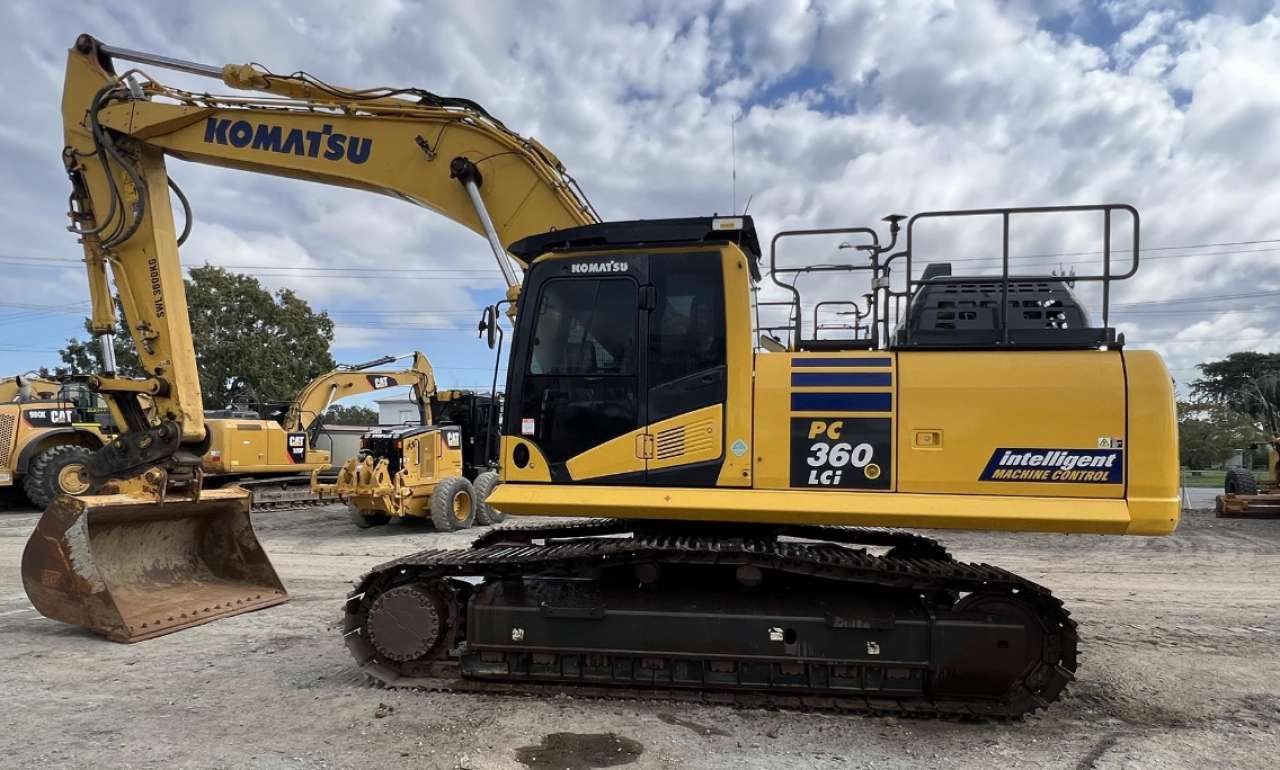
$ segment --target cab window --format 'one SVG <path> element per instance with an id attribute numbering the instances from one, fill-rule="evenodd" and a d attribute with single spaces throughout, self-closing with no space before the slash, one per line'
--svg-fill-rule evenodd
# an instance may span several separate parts
<path id="1" fill-rule="evenodd" d="M 551 281 L 544 290 L 538 314 L 529 367 L 530 375 L 633 375 L 636 367 L 636 328 L 637 286 L 629 279 L 571 280 Z"/>

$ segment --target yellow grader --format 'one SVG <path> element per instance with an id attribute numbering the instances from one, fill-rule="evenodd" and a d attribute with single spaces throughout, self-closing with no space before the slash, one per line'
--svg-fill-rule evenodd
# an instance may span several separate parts
<path id="1" fill-rule="evenodd" d="M 388 523 L 392 518 L 430 520 L 436 529 L 446 531 L 470 528 L 475 522 L 484 525 L 500 523 L 505 516 L 485 502 L 500 480 L 493 461 L 497 448 L 492 426 L 497 413 L 491 413 L 495 400 L 467 391 L 439 391 L 431 402 L 453 422 L 379 428 L 362 437 L 360 456 L 347 460 L 333 484 L 320 484 L 318 471 L 312 473 L 312 489 L 322 497 L 335 496 L 347 501 L 352 521 L 361 529 Z"/>

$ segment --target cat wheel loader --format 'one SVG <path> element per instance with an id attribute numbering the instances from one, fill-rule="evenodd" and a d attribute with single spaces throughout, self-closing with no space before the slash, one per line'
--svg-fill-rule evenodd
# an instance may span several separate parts
<path id="1" fill-rule="evenodd" d="M 331 452 L 318 447 L 325 410 L 339 400 L 396 387 L 411 387 L 420 412 L 425 415 L 431 395 L 436 391 L 433 371 L 425 355 L 417 350 L 412 354 L 384 357 L 357 365 L 341 366 L 312 380 L 292 402 L 242 405 L 222 410 L 206 410 L 204 416 L 211 443 L 202 463 L 206 488 L 234 484 L 251 492 L 255 508 L 295 506 L 323 501 L 309 483 L 311 475 L 332 470 Z M 404 358 L 413 358 L 410 367 L 399 370 L 378 368 Z"/>
<path id="2" fill-rule="evenodd" d="M 333 484 L 320 484 L 317 470 L 312 477 L 312 488 L 319 496 L 336 496 L 348 502 L 351 519 L 360 529 L 386 524 L 393 518 L 429 520 L 437 530 L 448 531 L 470 528 L 476 521 L 483 525 L 500 523 L 506 517 L 485 502 L 500 480 L 496 467 L 496 399 L 468 391 L 450 390 L 437 392 L 431 400 L 434 425 L 430 414 L 418 425 L 379 428 L 362 436 L 360 455 L 345 462 Z"/>
<path id="3" fill-rule="evenodd" d="M 1113 285 L 1136 274 L 1140 256 L 1138 211 L 1124 204 L 933 211 L 887 217 L 888 228 L 858 226 L 777 233 L 764 250 L 749 216 L 601 222 L 549 152 L 511 133 L 475 103 L 408 88 L 345 90 L 302 73 L 279 75 L 254 67 L 215 67 L 107 47 L 85 35 L 70 52 L 65 100 L 69 166 L 77 196 L 99 332 L 111 330 L 100 265 L 109 260 L 138 295 L 124 304 L 141 347 L 163 345 L 163 358 L 143 358 L 153 379 L 136 383 L 98 376 L 105 394 L 155 390 L 165 422 L 153 427 L 129 425 L 105 470 L 172 488 L 186 468 L 183 451 L 203 441 L 192 360 L 187 327 L 174 323 L 181 288 L 161 155 L 384 192 L 428 206 L 486 236 L 515 303 L 499 452 L 502 481 L 487 502 L 505 514 L 583 517 L 583 521 L 491 530 L 464 549 L 422 551 L 379 565 L 361 578 L 345 603 L 342 637 L 360 669 L 385 685 L 456 690 L 612 693 L 923 715 L 1018 717 L 1054 702 L 1076 675 L 1079 641 L 1074 620 L 1048 588 L 994 566 L 963 563 L 918 529 L 1159 536 L 1173 532 L 1181 515 L 1173 381 L 1155 352 L 1131 349 L 1108 321 Z M 1067 277 L 1012 273 L 1010 232 L 1030 218 L 1037 233 L 1054 232 L 1049 217 L 1087 218 L 1101 233 L 1098 271 Z M 828 288 L 870 282 L 864 337 L 822 338 L 802 323 L 809 309 L 797 284 L 802 275 L 820 275 Z M 953 274 L 921 230 L 975 220 L 994 226 L 997 273 Z M 269 96 L 219 96 L 174 90 L 141 71 L 115 74 L 119 59 L 213 77 Z M 778 263 L 778 246 L 817 236 L 847 239 L 856 259 L 834 264 L 828 252 L 810 253 L 801 268 Z M 789 307 L 784 341 L 757 319 L 764 305 Z M 1097 288 L 1099 319 L 1072 286 Z M 134 510 L 164 511 L 171 503 L 134 496 Z M 28 592 L 42 571 L 23 558 Z M 68 568 L 53 566 L 49 582 L 63 581 Z M 66 527 L 31 540 L 58 542 Z M 780 343 L 757 349 L 761 333 Z M 486 314 L 492 340 L 497 311 Z"/>
<path id="4" fill-rule="evenodd" d="M 58 495 L 81 495 L 90 489 L 85 466 L 89 456 L 108 442 L 116 430 L 106 405 L 81 382 L 69 377 L 60 381 L 20 375 L 0 381 L 0 487 L 18 486 L 33 506 L 43 509 Z"/>

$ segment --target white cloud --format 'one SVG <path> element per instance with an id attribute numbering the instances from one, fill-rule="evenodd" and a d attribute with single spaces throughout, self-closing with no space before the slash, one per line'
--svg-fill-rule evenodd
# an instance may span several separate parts
<path id="1" fill-rule="evenodd" d="M 1280 238 L 1280 161 L 1272 149 L 1280 119 L 1280 16 L 1259 3 L 1224 4 L 1198 17 L 1180 3 L 987 2 L 867 1 L 582 4 L 373 2 L 290 4 L 50 3 L 27 0 L 0 10 L 8 45 L 0 47 L 12 110 L 0 117 L 0 152 L 7 184 L 0 186 L 0 222 L 9 238 L 1 251 L 68 258 L 79 248 L 62 229 L 66 187 L 58 160 L 62 51 L 84 30 L 113 44 L 217 63 L 255 60 L 285 72 L 301 69 L 346 86 L 409 85 L 477 100 L 516 131 L 535 136 L 560 156 L 607 218 L 678 216 L 728 210 L 730 122 L 737 122 L 738 206 L 749 196 L 764 241 L 780 228 L 874 223 L 886 213 L 969 206 L 1129 201 L 1144 211 L 1144 244 L 1155 246 Z M 381 278 L 387 266 L 491 271 L 486 244 L 469 232 L 397 200 L 176 162 L 170 168 L 192 199 L 199 222 L 184 255 L 189 263 L 364 268 L 367 274 L 314 270 L 264 278 L 270 286 L 290 285 L 319 308 L 336 311 L 343 347 L 377 353 L 421 331 L 429 344 L 457 350 L 457 363 L 488 363 L 484 348 L 469 346 L 472 306 L 502 294 L 496 272 Z M 1240 286 L 1280 288 L 1274 253 L 1230 253 L 1205 259 L 1148 259 L 1139 277 L 1117 291 L 1116 302 L 1143 302 L 1193 294 L 1225 294 Z M 1171 313 L 1122 316 L 1131 345 L 1163 344 L 1176 369 L 1218 354 L 1212 342 L 1191 344 L 1176 335 L 1214 321 L 1207 303 L 1182 316 Z M 1086 230 L 1074 225 L 1060 229 L 1043 226 L 1026 236 L 1028 250 L 1079 250 Z M 70 302 L 83 298 L 82 278 L 54 281 L 32 271 L 14 284 Z M 340 315 L 387 308 L 423 312 L 388 317 L 389 330 L 375 330 L 373 315 Z M 1091 38 L 1086 20 L 1097 17 L 1115 26 L 1115 35 Z M 1235 321 L 1263 330 L 1279 319 L 1252 312 Z M 972 237 L 957 236 L 954 251 L 982 252 Z M 459 327 L 459 341 L 433 331 L 441 323 Z M 0 365 L 26 363 L 0 352 Z"/>

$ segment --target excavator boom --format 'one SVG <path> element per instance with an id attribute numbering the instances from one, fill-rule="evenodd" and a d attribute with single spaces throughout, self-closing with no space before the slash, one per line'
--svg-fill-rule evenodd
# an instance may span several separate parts
<path id="1" fill-rule="evenodd" d="M 422 424 L 430 424 L 429 402 L 436 389 L 436 382 L 431 364 L 421 350 L 405 356 L 390 356 L 357 367 L 341 367 L 314 379 L 300 392 L 291 406 L 285 421 L 285 428 L 290 431 L 310 431 L 322 414 L 336 401 L 388 388 L 409 386 L 416 389 Z M 408 368 L 401 370 L 371 369 L 375 366 L 412 356 L 413 362 Z"/>
<path id="2" fill-rule="evenodd" d="M 520 279 L 506 246 L 535 233 L 597 222 L 598 216 L 558 159 L 535 140 L 516 135 L 477 104 L 412 88 L 349 89 L 326 84 L 306 74 L 277 75 L 249 65 L 209 66 L 107 46 L 83 34 L 69 51 L 62 105 L 65 137 L 64 162 L 72 184 L 71 229 L 83 244 L 91 301 L 91 330 L 99 341 L 101 371 L 91 379 L 121 423 L 121 434 L 89 460 L 88 470 L 98 494 L 54 502 L 27 546 L 22 567 L 25 588 L 38 610 L 49 616 L 95 629 L 120 642 L 140 639 L 286 600 L 286 593 L 252 533 L 249 494 L 235 488 L 201 496 L 202 461 L 212 437 L 204 413 L 178 248 L 191 230 L 191 206 L 166 171 L 165 157 L 376 192 L 416 203 L 485 236 L 512 296 Z M 333 399 L 353 393 L 364 374 L 345 371 L 305 393 L 287 419 L 303 430 Z M 115 312 L 109 269 L 145 376 L 138 379 L 118 377 L 113 352 Z M 224 96 L 186 91 L 164 84 L 150 73 L 160 68 L 218 79 L 239 93 Z M 404 383 L 419 385 L 423 404 L 435 387 L 429 364 L 420 355 Z M 171 189 L 184 206 L 185 217 L 179 229 L 170 201 Z M 147 69 L 116 70 L 116 61 L 131 61 Z"/>

